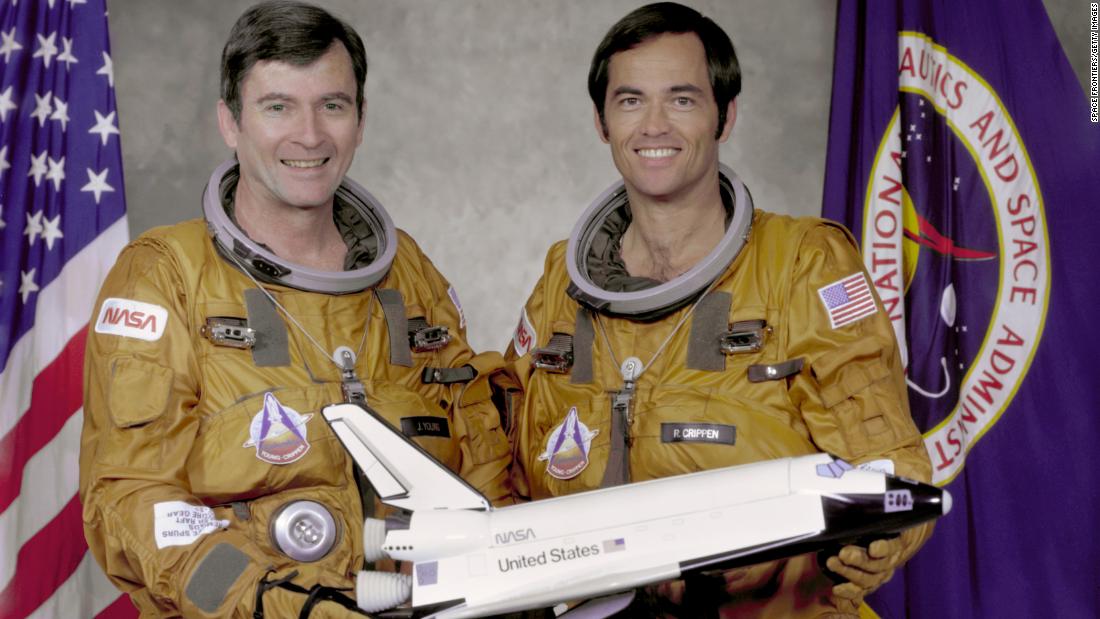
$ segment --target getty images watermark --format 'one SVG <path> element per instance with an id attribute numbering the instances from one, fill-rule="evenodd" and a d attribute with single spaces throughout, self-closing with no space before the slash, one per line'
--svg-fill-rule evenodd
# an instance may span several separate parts
<path id="1" fill-rule="evenodd" d="M 1090 101 L 1090 118 L 1092 123 L 1100 123 L 1100 3 L 1090 2 L 1090 87 L 1089 91 Z"/>

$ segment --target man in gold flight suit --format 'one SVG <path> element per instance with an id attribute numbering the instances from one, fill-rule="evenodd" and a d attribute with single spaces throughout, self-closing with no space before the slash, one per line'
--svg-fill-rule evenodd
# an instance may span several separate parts
<path id="1" fill-rule="evenodd" d="M 144 617 L 297 617 L 304 607 L 314 617 L 360 616 L 353 591 L 366 575 L 405 577 L 364 571 L 363 521 L 376 503 L 319 411 L 335 401 L 365 402 L 493 501 L 509 500 L 507 442 L 488 394 L 487 375 L 500 361 L 499 354 L 475 356 L 464 341 L 465 320 L 455 291 L 370 194 L 345 176 L 363 134 L 367 63 L 361 39 L 350 26 L 317 7 L 281 0 L 253 6 L 236 22 L 223 52 L 219 128 L 237 157 L 216 169 L 204 193 L 204 218 L 147 232 L 124 249 L 100 294 L 88 340 L 80 489 L 86 535 L 95 557 L 115 584 L 129 593 Z"/>
<path id="2" fill-rule="evenodd" d="M 535 499 L 760 460 L 825 451 L 852 462 L 927 481 L 931 466 L 908 410 L 904 378 L 890 322 L 875 297 L 851 236 L 842 226 L 818 219 L 781 217 L 755 209 L 743 182 L 718 160 L 718 145 L 729 138 L 736 119 L 741 75 L 731 41 L 718 25 L 693 10 L 671 2 L 640 7 L 612 27 L 595 53 L 588 79 L 597 129 L 623 178 L 590 206 L 568 239 L 550 248 L 543 275 L 526 304 L 507 355 L 524 395 L 509 413 L 517 494 Z M 855 616 L 863 596 L 883 583 L 932 531 L 928 524 L 864 547 L 848 546 L 826 561 L 832 580 L 813 553 L 743 568 L 707 573 L 648 589 L 636 598 L 631 615 L 793 617 Z"/>

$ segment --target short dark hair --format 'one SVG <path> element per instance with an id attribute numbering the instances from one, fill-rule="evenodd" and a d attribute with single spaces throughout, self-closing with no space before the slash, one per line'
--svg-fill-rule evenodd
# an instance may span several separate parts
<path id="1" fill-rule="evenodd" d="M 723 130 L 729 102 L 739 94 L 741 89 L 741 72 L 732 41 L 722 28 L 712 20 L 693 9 L 674 2 L 660 2 L 641 7 L 631 12 L 611 27 L 597 48 L 591 64 L 588 79 L 589 94 L 597 109 L 603 129 L 606 135 L 605 104 L 610 60 L 614 54 L 631 49 L 659 35 L 693 33 L 701 40 L 706 54 L 710 83 L 718 108 L 718 137 Z"/>
<path id="2" fill-rule="evenodd" d="M 308 65 L 327 52 L 334 42 L 342 43 L 350 56 L 357 86 L 356 91 L 357 114 L 362 115 L 364 88 L 368 65 L 362 39 L 350 25 L 323 9 L 313 5 L 293 0 L 269 0 L 250 7 L 234 24 L 222 53 L 221 70 L 221 96 L 237 121 L 241 118 L 241 86 L 248 72 L 258 61 L 273 60 L 300 65 Z"/>

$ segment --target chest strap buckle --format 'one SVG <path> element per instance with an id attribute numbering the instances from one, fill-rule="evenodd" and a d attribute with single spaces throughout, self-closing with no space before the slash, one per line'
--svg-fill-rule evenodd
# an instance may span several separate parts
<path id="1" fill-rule="evenodd" d="M 408 319 L 408 335 L 410 348 L 415 352 L 428 352 L 441 349 L 448 345 L 452 339 L 447 326 L 430 326 L 425 319 L 421 317 Z"/>
<path id="2" fill-rule="evenodd" d="M 532 353 L 532 367 L 552 373 L 565 374 L 572 368 L 574 360 L 572 335 L 560 333 L 554 333 L 546 347 L 535 349 Z"/>
<path id="3" fill-rule="evenodd" d="M 468 364 L 457 368 L 441 367 L 426 367 L 422 370 L 421 379 L 422 383 L 427 384 L 438 383 L 442 384 L 465 383 L 474 379 L 479 372 Z"/>
<path id="4" fill-rule="evenodd" d="M 804 359 L 800 357 L 772 364 L 757 364 L 749 366 L 748 371 L 748 378 L 750 382 L 760 382 L 785 379 L 796 374 L 800 373 L 804 365 Z"/>
<path id="5" fill-rule="evenodd" d="M 242 349 L 252 349 L 256 343 L 256 331 L 248 326 L 248 321 L 244 319 L 235 317 L 208 317 L 200 330 L 201 335 L 216 345 Z"/>
<path id="6" fill-rule="evenodd" d="M 728 330 L 720 336 L 720 349 L 725 354 L 755 353 L 763 350 L 767 335 L 771 330 L 765 320 L 747 320 L 733 323 Z"/>

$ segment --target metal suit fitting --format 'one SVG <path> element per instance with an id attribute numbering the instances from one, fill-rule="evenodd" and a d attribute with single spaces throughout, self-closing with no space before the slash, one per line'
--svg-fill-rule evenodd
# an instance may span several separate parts
<path id="1" fill-rule="evenodd" d="M 531 363 L 534 368 L 543 370 L 553 373 L 567 373 L 572 367 L 574 362 L 573 343 L 573 336 L 568 334 L 554 333 L 546 347 L 535 349 L 532 353 L 532 359 Z"/>
<path id="2" fill-rule="evenodd" d="M 413 352 L 429 352 L 441 349 L 447 346 L 452 339 L 446 326 L 437 326 L 429 325 L 423 317 L 416 317 L 408 319 L 408 329 L 409 345 Z"/>
<path id="3" fill-rule="evenodd" d="M 270 526 L 270 535 L 275 548 L 293 560 L 300 562 L 313 562 L 321 559 L 327 555 L 335 545 L 339 534 L 338 526 L 331 513 L 325 506 L 317 502 L 308 500 L 298 500 L 287 503 L 276 510 Z"/>
<path id="4" fill-rule="evenodd" d="M 733 323 L 728 330 L 720 336 L 720 350 L 727 355 L 743 353 L 755 353 L 763 350 L 767 336 L 772 330 L 764 320 L 749 320 Z"/>
<path id="5" fill-rule="evenodd" d="M 207 317 L 205 323 L 200 330 L 201 335 L 216 345 L 249 350 L 256 345 L 256 331 L 250 327 L 245 319 L 233 317 Z"/>
<path id="6" fill-rule="evenodd" d="M 410 340 L 410 346 L 414 352 L 428 352 L 441 349 L 448 345 L 451 341 L 451 337 L 446 326 L 431 326 L 418 331 L 411 335 Z"/>

